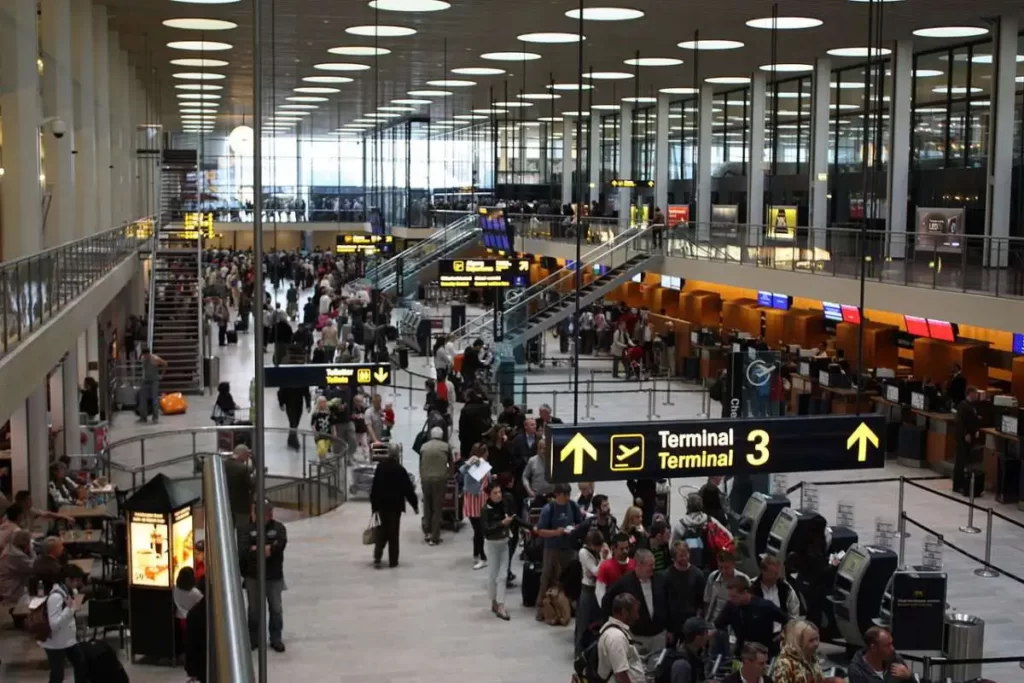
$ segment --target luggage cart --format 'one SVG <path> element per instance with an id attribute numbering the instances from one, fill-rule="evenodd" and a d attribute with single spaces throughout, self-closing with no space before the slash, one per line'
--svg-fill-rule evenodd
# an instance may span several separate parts
<path id="1" fill-rule="evenodd" d="M 446 486 L 445 494 L 441 511 L 442 527 L 453 532 L 458 532 L 463 524 L 464 516 L 462 492 L 457 473 L 449 476 Z"/>

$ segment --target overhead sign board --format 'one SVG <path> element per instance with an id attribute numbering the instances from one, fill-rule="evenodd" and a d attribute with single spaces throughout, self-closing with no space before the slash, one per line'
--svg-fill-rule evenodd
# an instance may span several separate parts
<path id="1" fill-rule="evenodd" d="M 214 228 L 214 213 L 200 213 L 193 212 L 184 214 L 183 221 L 183 230 L 176 234 L 179 239 L 190 239 L 197 240 L 201 238 L 206 238 L 211 239 L 215 237 Z"/>
<path id="2" fill-rule="evenodd" d="M 441 288 L 493 288 L 528 287 L 530 278 L 530 260 L 514 258 L 494 258 L 490 259 L 439 259 L 439 279 Z"/>
<path id="3" fill-rule="evenodd" d="M 368 255 L 380 253 L 385 254 L 393 254 L 393 235 L 347 233 L 336 235 L 336 254 L 351 254 L 362 253 Z"/>
<path id="4" fill-rule="evenodd" d="M 548 477 L 550 482 L 568 482 L 641 478 L 673 478 L 739 474 L 872 469 L 883 468 L 885 461 L 885 416 L 870 414 L 858 416 L 822 416 L 602 424 L 582 426 L 554 425 L 548 428 Z"/>
<path id="5" fill-rule="evenodd" d="M 611 180 L 612 187 L 617 188 L 653 188 L 656 183 L 652 180 L 617 179 L 616 179 Z"/>
<path id="6" fill-rule="evenodd" d="M 298 388 L 316 386 L 385 386 L 391 384 L 392 368 L 391 363 L 350 363 L 346 364 L 317 364 L 283 365 L 264 368 L 265 386 L 269 388 Z"/>

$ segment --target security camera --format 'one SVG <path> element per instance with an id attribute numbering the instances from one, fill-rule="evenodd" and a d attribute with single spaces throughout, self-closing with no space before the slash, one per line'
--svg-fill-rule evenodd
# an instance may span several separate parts
<path id="1" fill-rule="evenodd" d="M 48 117 L 41 122 L 41 128 L 45 129 L 48 127 L 53 136 L 58 139 L 62 139 L 67 132 L 67 125 L 63 120 L 58 117 Z"/>

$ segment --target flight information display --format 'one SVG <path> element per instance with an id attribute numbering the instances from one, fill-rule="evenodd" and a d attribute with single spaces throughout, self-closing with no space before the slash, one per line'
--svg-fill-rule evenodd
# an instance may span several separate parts
<path id="1" fill-rule="evenodd" d="M 443 259 L 439 261 L 439 279 L 441 288 L 498 288 L 527 287 L 530 283 L 530 263 L 529 259 L 505 258 L 495 259 Z"/>
<path id="2" fill-rule="evenodd" d="M 479 214 L 479 222 L 485 247 L 502 252 L 512 252 L 512 243 L 511 231 L 502 210 L 485 210 Z"/>

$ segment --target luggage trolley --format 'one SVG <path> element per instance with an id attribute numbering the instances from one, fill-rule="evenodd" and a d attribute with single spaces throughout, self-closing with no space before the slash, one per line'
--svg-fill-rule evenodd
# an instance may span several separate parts
<path id="1" fill-rule="evenodd" d="M 462 491 L 457 472 L 450 475 L 446 484 L 445 494 L 441 510 L 441 523 L 443 528 L 457 533 L 462 525 L 464 518 Z"/>

